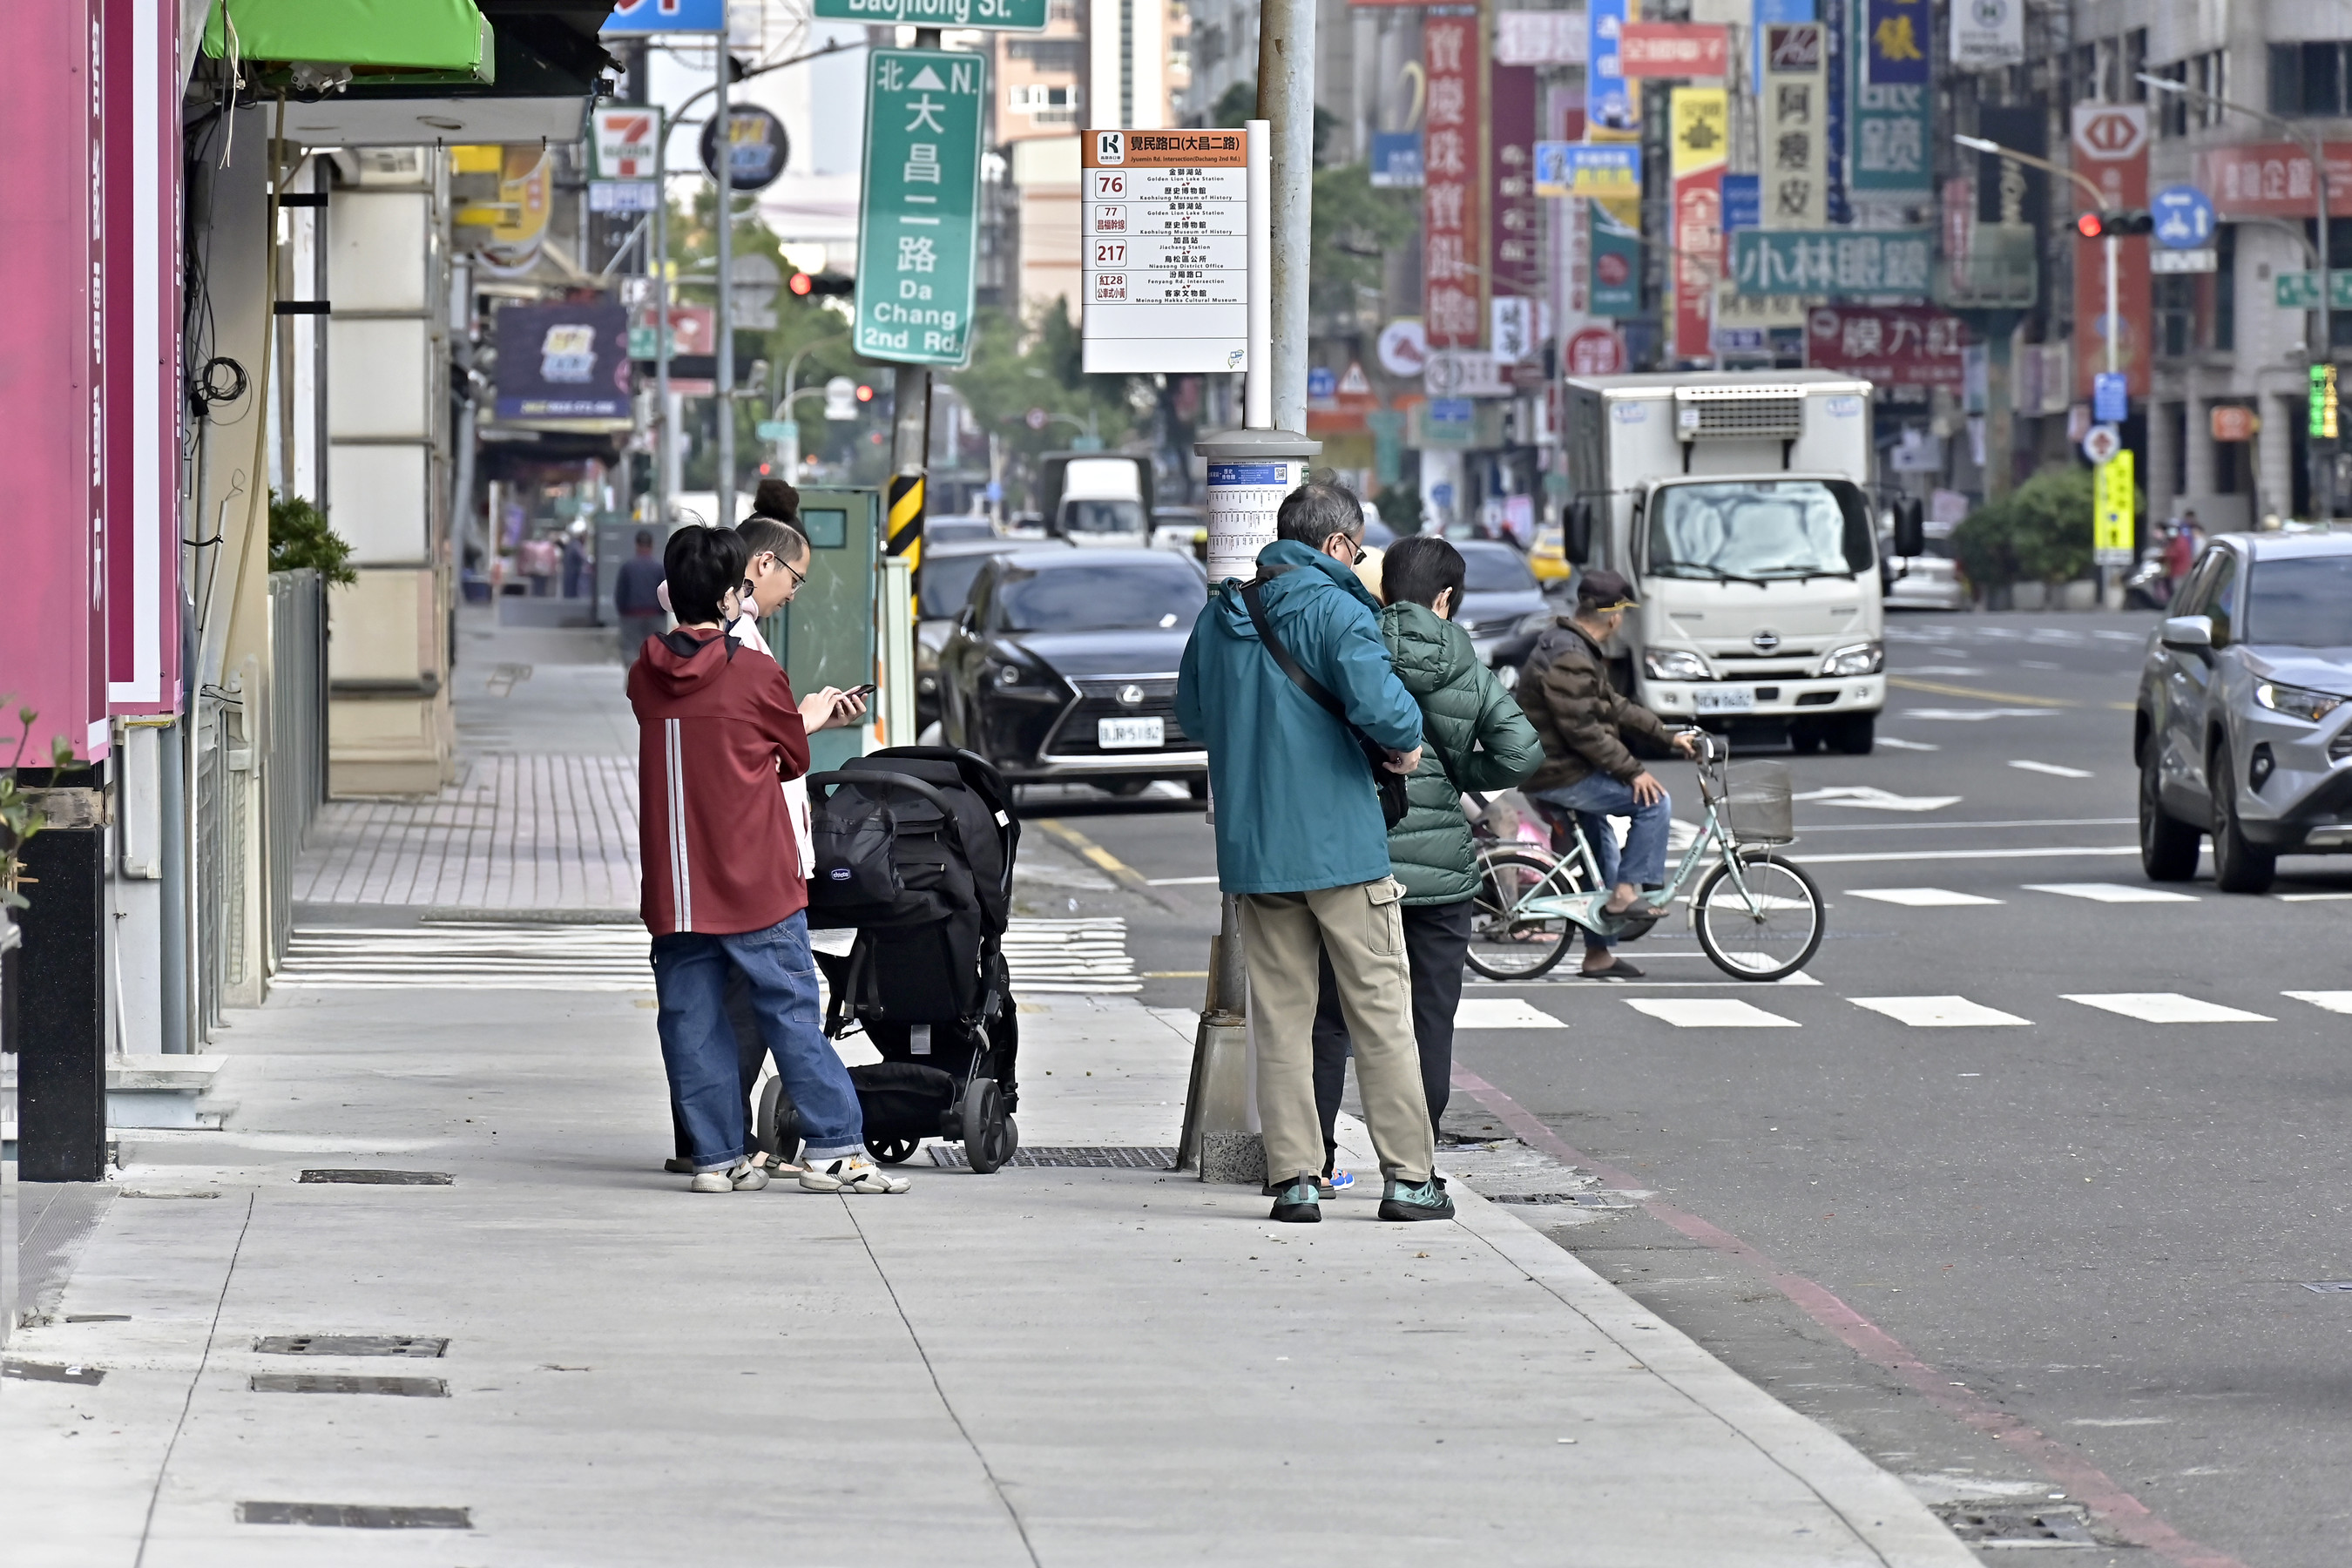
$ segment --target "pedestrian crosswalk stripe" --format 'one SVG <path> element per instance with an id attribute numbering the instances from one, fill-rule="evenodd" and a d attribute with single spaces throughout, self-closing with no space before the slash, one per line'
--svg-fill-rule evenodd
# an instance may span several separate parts
<path id="1" fill-rule="evenodd" d="M 2284 996 L 2305 1002 L 2333 1013 L 2352 1014 L 2352 991 L 2329 991 L 2289 990 L 2282 993 Z"/>
<path id="2" fill-rule="evenodd" d="M 2176 993 L 2096 994 L 2067 994 L 2063 998 L 2147 1023 L 2163 1024 L 2184 1023 L 2273 1022 L 2269 1016 L 2212 1003 Z"/>
<path id="3" fill-rule="evenodd" d="M 1980 906 L 2002 904 L 2001 900 L 1938 888 L 1848 889 L 1845 895 L 1911 908 Z"/>
<path id="4" fill-rule="evenodd" d="M 2030 1025 L 2031 1021 L 1955 995 L 1849 998 L 1856 1005 L 1882 1015 L 1911 1027 L 1957 1027 Z"/>
<path id="5" fill-rule="evenodd" d="M 517 922 L 430 925 L 402 928 L 312 928 L 295 931 L 272 986 L 291 989 L 385 990 L 419 988 L 553 991 L 573 993 L 652 991 L 648 935 L 642 924 L 552 925 Z"/>
<path id="6" fill-rule="evenodd" d="M 1561 1020 L 1517 998 L 1466 998 L 1459 1001 L 1454 1025 L 1458 1029 L 1559 1028 L 1567 1026 Z"/>
<path id="7" fill-rule="evenodd" d="M 1127 947 L 1127 926 L 1124 918 L 1101 917 L 1062 920 L 1013 919 L 1002 941 L 1014 994 L 1133 994 L 1142 988 Z"/>
<path id="8" fill-rule="evenodd" d="M 2198 901 L 2196 896 L 2148 887 L 2105 882 L 2084 882 L 2081 883 L 2025 884 L 2025 889 L 2105 903 L 2147 903 Z"/>
<path id="9" fill-rule="evenodd" d="M 1633 1009 L 1680 1028 L 1705 1027 L 1799 1027 L 1799 1023 L 1735 999 L 1714 998 L 1628 999 L 1626 1004 Z"/>

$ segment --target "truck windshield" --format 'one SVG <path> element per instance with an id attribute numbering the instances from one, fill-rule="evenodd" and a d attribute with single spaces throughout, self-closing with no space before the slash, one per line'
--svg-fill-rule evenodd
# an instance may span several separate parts
<path id="1" fill-rule="evenodd" d="M 1832 488 L 1819 480 L 1745 480 L 1672 485 L 1659 491 L 1651 507 L 1647 572 L 1655 576 L 1759 582 L 1856 574 L 1871 566 L 1866 530 L 1853 526 Z"/>
<path id="2" fill-rule="evenodd" d="M 1125 500 L 1076 500 L 1066 503 L 1063 520 L 1064 532 L 1074 535 L 1142 534 L 1147 528 L 1140 502 Z"/>

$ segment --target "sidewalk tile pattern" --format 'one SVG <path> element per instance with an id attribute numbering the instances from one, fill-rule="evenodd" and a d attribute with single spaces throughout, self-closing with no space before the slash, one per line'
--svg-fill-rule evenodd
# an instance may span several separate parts
<path id="1" fill-rule="evenodd" d="M 294 897 L 298 902 L 437 906 L 473 909 L 634 909 L 638 901 L 636 763 L 631 756 L 502 753 L 478 756 L 463 763 L 460 779 L 429 800 L 336 802 L 322 810 L 296 870 Z"/>

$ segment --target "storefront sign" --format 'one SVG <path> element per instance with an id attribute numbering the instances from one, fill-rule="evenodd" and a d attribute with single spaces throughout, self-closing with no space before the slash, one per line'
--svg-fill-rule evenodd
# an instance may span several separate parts
<path id="1" fill-rule="evenodd" d="M 1428 15 L 1423 22 L 1423 67 L 1425 71 L 1423 236 L 1424 320 L 1428 342 L 1433 347 L 1477 348 L 1484 329 L 1486 264 L 1484 200 L 1479 180 L 1480 129 L 1484 121 L 1481 16 Z"/>
<path id="2" fill-rule="evenodd" d="M 1729 151 L 1728 94 L 1721 88 L 1676 88 L 1670 94 L 1670 148 L 1673 195 L 1674 352 L 1678 357 L 1696 358 L 1714 353 L 1711 303 L 1723 271 L 1722 179 Z"/>
<path id="3" fill-rule="evenodd" d="M 1892 385 L 1960 388 L 1965 382 L 1961 319 L 1947 312 L 1923 308 L 1819 307 L 1807 313 L 1806 364 Z"/>
<path id="4" fill-rule="evenodd" d="M 1762 130 L 1762 226 L 1778 229 L 1821 229 L 1828 223 L 1827 34 L 1821 23 L 1769 25 L 1765 32 L 1763 86 L 1759 109 Z"/>

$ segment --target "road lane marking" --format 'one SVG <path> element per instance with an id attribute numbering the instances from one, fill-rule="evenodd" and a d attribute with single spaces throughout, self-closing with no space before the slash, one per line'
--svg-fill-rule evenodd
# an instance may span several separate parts
<path id="1" fill-rule="evenodd" d="M 2352 1014 L 2352 991 L 2327 991 L 2290 990 L 2281 993 L 2284 996 L 2305 1002 L 2328 1011 L 2339 1014 Z"/>
<path id="2" fill-rule="evenodd" d="M 1874 740 L 1877 746 L 1901 751 L 1933 752 L 1940 750 L 1939 745 L 1914 742 L 1890 736 L 1880 735 Z"/>
<path id="3" fill-rule="evenodd" d="M 1799 1023 L 1734 999 L 1679 998 L 1651 1000 L 1627 999 L 1627 1005 L 1639 1012 L 1681 1028 L 1706 1027 L 1799 1027 Z"/>
<path id="4" fill-rule="evenodd" d="M 2063 994 L 2063 999 L 2143 1022 L 2156 1024 L 2193 1023 L 2266 1022 L 2276 1021 L 2269 1016 L 2214 1004 L 2177 993 L 2133 993 L 2096 994 Z"/>
<path id="5" fill-rule="evenodd" d="M 1911 1027 L 1950 1027 L 2029 1026 L 2031 1021 L 1974 1002 L 1958 995 L 1848 998 L 1853 1005 L 1878 1013 Z"/>
<path id="6" fill-rule="evenodd" d="M 1792 795 L 1791 800 L 1842 807 L 1890 812 L 1921 813 L 1937 810 L 1961 802 L 1962 795 L 1905 796 L 1875 786 L 1863 785 L 1828 786 Z"/>
<path id="7" fill-rule="evenodd" d="M 2088 779 L 2095 775 L 2090 771 L 2029 760 L 2011 760 L 2008 764 L 2011 768 L 2068 779 Z"/>
<path id="8" fill-rule="evenodd" d="M 1127 926 L 1123 917 L 1100 917 L 1065 920 L 1012 919 L 1001 942 L 1013 991 L 1052 994 L 1134 994 L 1142 989 L 1127 948 Z"/>
<path id="9" fill-rule="evenodd" d="M 2022 704 L 2037 710 L 2078 708 L 2083 704 L 2071 700 L 1980 689 L 1891 675 L 1886 678 L 1888 686 L 1945 696 L 1969 698 L 1990 702 Z"/>
<path id="10" fill-rule="evenodd" d="M 2137 845 L 2115 847 L 2068 847 L 1952 850 L 1927 850 L 1873 852 L 1853 852 L 1803 856 L 1801 862 L 1805 865 L 1845 863 L 1892 863 L 1937 860 L 2022 859 L 2136 856 L 2141 852 Z"/>
<path id="11" fill-rule="evenodd" d="M 1847 889 L 1845 896 L 1863 898 L 1908 908 L 1930 908 L 1999 905 L 2005 900 L 1939 888 L 1920 887 L 1858 889 Z"/>
<path id="12" fill-rule="evenodd" d="M 2025 884 L 2025 890 L 2034 890 L 2108 904 L 2133 903 L 2158 903 L 2199 901 L 2196 896 L 2148 887 L 2106 882 L 2084 882 L 2081 883 Z"/>
<path id="13" fill-rule="evenodd" d="M 1945 721 L 1979 721 L 2000 718 L 2037 718 L 2056 716 L 2053 710 L 1995 707 L 1966 710 L 1937 708 L 1915 708 L 1900 710 L 1899 717 Z"/>
<path id="14" fill-rule="evenodd" d="M 1944 833 L 2000 828 L 2048 828 L 2086 826 L 2135 826 L 2137 816 L 2063 819 L 1939 820 L 1913 823 L 1844 823 L 1824 824 L 1807 822 L 1801 826 L 1801 833 L 1833 832 L 1932 832 Z"/>
<path id="15" fill-rule="evenodd" d="M 1519 998 L 1465 998 L 1458 1003 L 1454 1022 L 1455 1029 L 1566 1028 L 1565 1022 Z"/>
<path id="16" fill-rule="evenodd" d="M 1152 887 L 1213 885 L 1219 883 L 1220 878 L 1216 875 L 1146 879 L 1146 885 Z"/>
<path id="17" fill-rule="evenodd" d="M 2276 895 L 2279 900 L 2290 902 L 2327 901 L 2352 900 L 2352 892 L 2323 892 L 2319 893 L 2288 893 Z"/>

